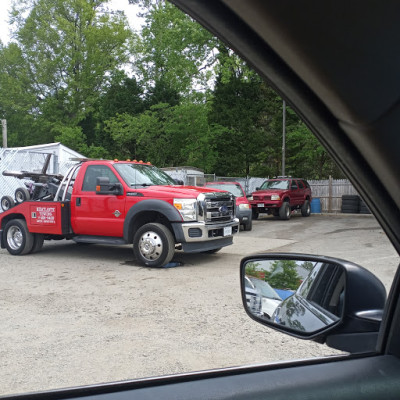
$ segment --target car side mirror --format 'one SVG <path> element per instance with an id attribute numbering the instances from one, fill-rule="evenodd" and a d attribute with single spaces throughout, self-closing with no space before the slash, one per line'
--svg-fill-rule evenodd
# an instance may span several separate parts
<path id="1" fill-rule="evenodd" d="M 96 180 L 96 194 L 101 195 L 123 195 L 123 187 L 121 183 L 110 183 L 109 178 L 107 177 L 97 177 Z"/>
<path id="2" fill-rule="evenodd" d="M 177 186 L 178 185 L 184 185 L 184 184 L 183 180 L 175 179 L 174 180 Z"/>
<path id="3" fill-rule="evenodd" d="M 326 344 L 331 347 L 350 352 L 374 351 L 386 298 L 386 291 L 382 283 L 369 271 L 353 263 L 328 257 L 320 257 L 311 255 L 275 253 L 266 255 L 258 255 L 244 258 L 241 262 L 241 284 L 243 304 L 248 314 L 258 322 L 290 335 L 304 339 L 311 339 Z"/>
<path id="4" fill-rule="evenodd" d="M 260 190 L 260 187 L 256 187 L 255 189 L 256 191 Z"/>

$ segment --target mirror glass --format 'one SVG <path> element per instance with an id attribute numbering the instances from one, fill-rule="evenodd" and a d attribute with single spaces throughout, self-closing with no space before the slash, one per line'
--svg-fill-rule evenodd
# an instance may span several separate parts
<path id="1" fill-rule="evenodd" d="M 247 310 L 257 319 L 302 333 L 311 334 L 334 324 L 342 318 L 345 295 L 345 286 L 346 278 L 345 269 L 340 265 L 314 260 L 278 259 L 252 259 L 246 261 L 242 270 L 242 283 L 243 297 Z"/>

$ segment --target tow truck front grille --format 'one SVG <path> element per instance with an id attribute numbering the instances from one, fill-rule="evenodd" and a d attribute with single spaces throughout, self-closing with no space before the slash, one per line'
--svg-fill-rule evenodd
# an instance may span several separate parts
<path id="1" fill-rule="evenodd" d="M 212 193 L 212 196 L 206 197 L 205 202 L 205 221 L 209 223 L 215 223 L 231 221 L 235 218 L 235 200 L 233 196 L 228 194 L 221 193 Z"/>

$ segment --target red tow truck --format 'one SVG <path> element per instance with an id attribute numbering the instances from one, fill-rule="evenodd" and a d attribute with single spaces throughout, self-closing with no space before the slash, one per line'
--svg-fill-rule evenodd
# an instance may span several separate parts
<path id="1" fill-rule="evenodd" d="M 181 186 L 165 173 L 149 163 L 129 161 L 88 160 L 84 159 L 69 169 L 65 176 L 51 176 L 47 182 L 42 182 L 29 190 L 22 188 L 16 190 L 16 205 L 9 195 L 3 203 L 10 207 L 0 214 L 0 231 L 1 247 L 6 248 L 11 255 L 22 255 L 37 252 L 42 248 L 44 240 L 61 239 L 71 239 L 78 243 L 91 243 L 116 245 L 133 244 L 133 252 L 138 262 L 142 265 L 155 267 L 166 265 L 172 260 L 176 248 L 188 252 L 214 252 L 233 243 L 233 236 L 239 231 L 239 222 L 235 214 L 235 198 L 231 193 L 202 187 Z M 14 173 L 5 171 L 2 175 L 12 175 Z M 22 178 L 30 175 L 25 173 L 18 177 Z"/>

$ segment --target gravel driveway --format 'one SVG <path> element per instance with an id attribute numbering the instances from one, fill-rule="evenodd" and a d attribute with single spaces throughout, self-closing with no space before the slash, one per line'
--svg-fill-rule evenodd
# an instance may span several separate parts
<path id="1" fill-rule="evenodd" d="M 239 261 L 245 255 L 259 252 L 274 251 L 300 252 L 335 256 L 355 262 L 373 271 L 389 289 L 399 258 L 383 232 L 372 216 L 330 216 L 314 215 L 306 219 L 296 215 L 290 221 L 281 221 L 265 216 L 254 222 L 252 232 L 242 232 L 234 239 L 235 244 L 212 255 L 188 255 L 176 253 L 175 259 L 184 265 L 174 268 L 151 269 L 137 266 L 130 246 L 120 247 L 94 245 L 82 246 L 70 241 L 46 242 L 42 251 L 36 254 L 18 257 L 10 256 L 5 249 L 0 250 L 0 395 L 74 386 L 152 376 L 335 354 L 339 353 L 325 346 L 292 338 L 260 325 L 248 318 L 242 307 L 239 286 Z"/>

